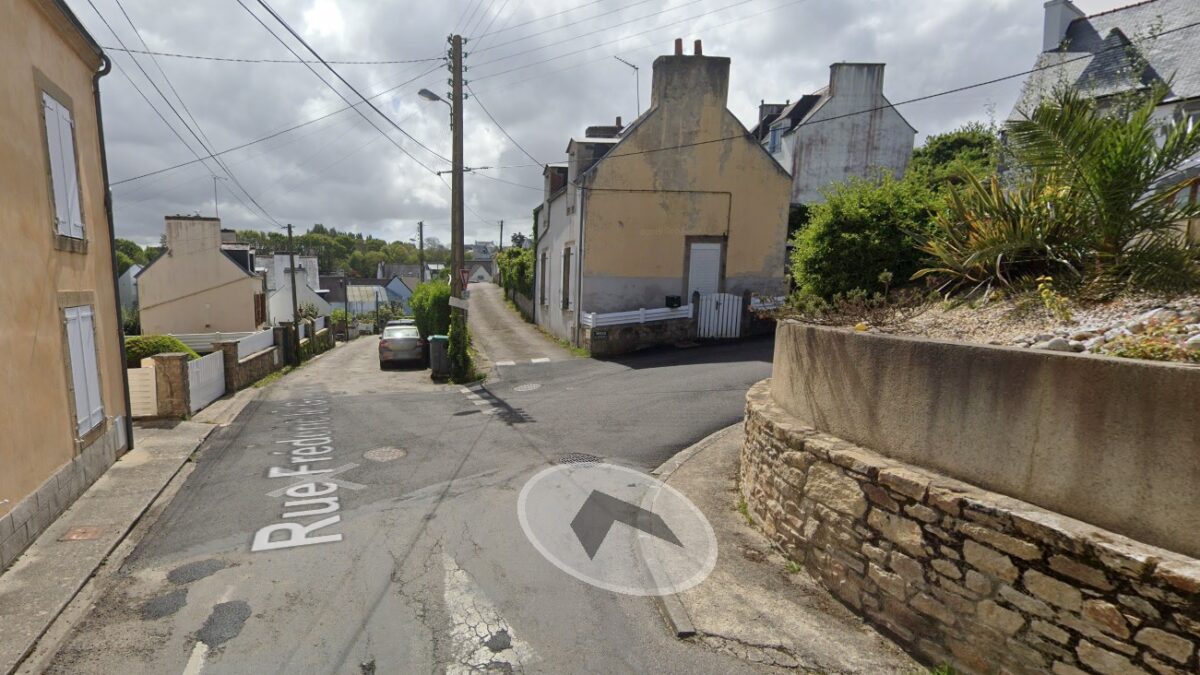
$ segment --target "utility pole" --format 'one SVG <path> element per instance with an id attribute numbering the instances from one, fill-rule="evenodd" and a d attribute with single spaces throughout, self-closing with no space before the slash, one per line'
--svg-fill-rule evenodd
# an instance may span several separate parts
<path id="1" fill-rule="evenodd" d="M 295 273 L 295 253 L 293 241 L 293 226 L 289 223 L 287 226 L 291 293 L 291 299 L 293 319 L 293 365 L 299 365 L 299 332 L 300 318 L 298 312 L 297 291 Z"/>
<path id="2" fill-rule="evenodd" d="M 226 180 L 223 178 L 218 176 L 212 175 L 213 182 L 214 200 L 214 211 L 215 217 L 219 219 L 218 197 L 217 186 L 217 180 Z"/>
<path id="3" fill-rule="evenodd" d="M 503 252 L 504 232 L 504 221 L 500 219 L 499 223 L 500 229 L 499 250 Z"/>
<path id="4" fill-rule="evenodd" d="M 420 267 L 419 278 L 421 282 L 426 282 L 426 268 L 424 250 L 423 225 L 423 221 L 418 221 L 419 245 L 419 261 Z"/>
<path id="5" fill-rule="evenodd" d="M 452 171 L 451 256 L 452 263 L 451 278 L 452 297 L 462 298 L 463 292 L 460 271 L 464 264 L 464 247 L 463 146 L 463 78 L 462 51 L 463 39 L 461 35 L 451 35 L 450 40 L 451 45 L 452 123 Z M 461 314 L 462 309 L 452 308 L 452 316 Z"/>

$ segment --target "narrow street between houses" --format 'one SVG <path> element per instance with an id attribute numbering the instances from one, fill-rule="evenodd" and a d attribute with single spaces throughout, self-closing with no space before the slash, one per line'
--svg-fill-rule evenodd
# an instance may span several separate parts
<path id="1" fill-rule="evenodd" d="M 518 492 L 530 477 L 574 455 L 591 455 L 638 472 L 648 471 L 691 443 L 740 419 L 746 388 L 769 373 L 770 340 L 646 354 L 608 363 L 580 359 L 511 368 L 499 384 L 472 389 L 432 384 L 423 370 L 378 370 L 374 339 L 364 337 L 336 349 L 264 390 L 231 425 L 213 434 L 196 456 L 197 467 L 134 551 L 109 578 L 101 596 L 44 665 L 52 673 L 252 673 L 605 672 L 725 673 L 751 670 L 742 660 L 673 638 L 652 599 L 604 590 L 567 575 L 532 546 L 517 519 Z M 483 306 L 490 294 L 478 293 L 472 301 Z"/>
<path id="2" fill-rule="evenodd" d="M 478 346 L 495 365 L 506 366 L 567 360 L 572 358 L 572 354 L 564 348 L 541 335 L 535 326 L 525 321 L 514 311 L 506 307 L 503 289 L 492 283 L 475 283 L 470 286 L 472 310 L 469 314 L 469 325 Z"/>

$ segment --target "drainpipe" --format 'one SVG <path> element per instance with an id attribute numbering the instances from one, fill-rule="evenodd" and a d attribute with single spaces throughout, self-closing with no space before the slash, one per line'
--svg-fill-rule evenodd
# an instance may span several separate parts
<path id="1" fill-rule="evenodd" d="M 114 300 L 116 311 L 116 330 L 121 356 L 121 371 L 124 394 L 125 412 L 124 420 L 126 443 L 126 451 L 134 449 L 134 441 L 125 345 L 119 291 L 119 275 L 115 244 L 115 224 L 113 216 L 112 195 L 110 187 L 103 127 L 101 97 L 99 86 L 99 79 L 111 72 L 112 63 L 105 54 L 101 54 L 102 66 L 93 76 L 93 90 L 104 194 L 104 205 L 109 234 L 110 255 L 113 283 Z"/>
<path id="2" fill-rule="evenodd" d="M 582 263 L 584 252 L 584 223 L 586 215 L 586 205 L 587 201 L 585 188 L 580 183 L 579 188 L 579 221 L 578 252 L 576 266 L 578 271 L 576 282 L 576 315 L 575 346 L 580 347 L 580 339 L 582 312 L 581 302 L 583 277 L 582 272 Z"/>

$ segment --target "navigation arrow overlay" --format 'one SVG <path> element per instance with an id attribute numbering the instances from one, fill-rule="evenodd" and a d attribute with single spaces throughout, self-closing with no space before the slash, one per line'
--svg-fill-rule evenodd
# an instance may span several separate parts
<path id="1" fill-rule="evenodd" d="M 681 547 L 683 545 L 659 515 L 652 512 L 599 491 L 593 490 L 572 521 L 571 527 L 589 557 L 593 559 L 614 523 L 620 522 Z"/>

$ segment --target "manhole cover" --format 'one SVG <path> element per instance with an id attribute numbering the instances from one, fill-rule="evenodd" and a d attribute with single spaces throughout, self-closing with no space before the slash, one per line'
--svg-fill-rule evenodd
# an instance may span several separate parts
<path id="1" fill-rule="evenodd" d="M 103 528 L 95 526 L 82 526 L 69 529 L 60 539 L 60 541 L 74 541 L 95 540 L 101 535 Z"/>
<path id="2" fill-rule="evenodd" d="M 534 391 L 540 388 L 542 385 L 538 383 L 527 383 L 529 384 L 524 384 L 514 387 L 514 391 L 521 392 L 527 392 Z"/>
<path id="3" fill-rule="evenodd" d="M 401 459 L 407 455 L 407 451 L 401 448 L 389 447 L 382 447 L 365 452 L 363 456 L 365 459 L 377 462 L 386 462 Z"/>
<path id="4" fill-rule="evenodd" d="M 560 456 L 557 464 L 581 464 L 602 462 L 602 458 L 594 455 L 583 453 L 570 453 Z"/>

